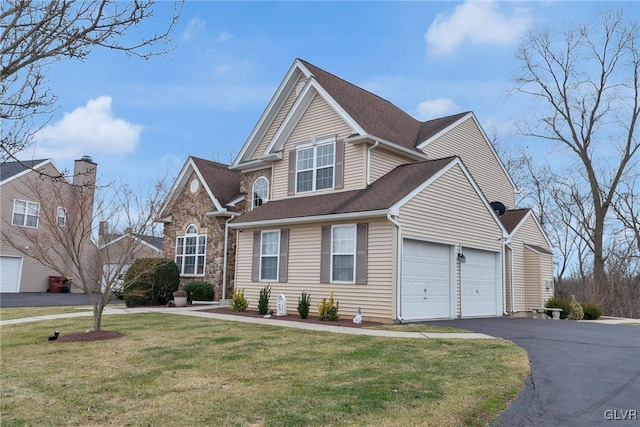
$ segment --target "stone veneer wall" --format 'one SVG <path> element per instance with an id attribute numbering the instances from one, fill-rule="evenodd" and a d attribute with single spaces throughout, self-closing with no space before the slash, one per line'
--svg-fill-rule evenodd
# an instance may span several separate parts
<path id="1" fill-rule="evenodd" d="M 245 205 L 244 210 L 240 211 L 243 213 L 251 209 L 252 203 L 252 190 L 253 184 L 258 177 L 263 176 L 268 179 L 269 183 L 269 199 L 271 199 L 272 189 L 273 186 L 271 177 L 273 169 L 269 168 L 259 170 L 245 173 L 241 174 L 240 185 L 240 193 L 245 195 Z"/>

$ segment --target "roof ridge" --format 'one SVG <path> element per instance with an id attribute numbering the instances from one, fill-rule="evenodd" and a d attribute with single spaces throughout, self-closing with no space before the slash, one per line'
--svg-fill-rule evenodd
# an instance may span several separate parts
<path id="1" fill-rule="evenodd" d="M 228 169 L 230 165 L 212 160 L 207 159 L 195 156 L 190 156 L 192 159 L 197 160 L 205 161 L 206 162 L 217 166 L 221 166 Z"/>

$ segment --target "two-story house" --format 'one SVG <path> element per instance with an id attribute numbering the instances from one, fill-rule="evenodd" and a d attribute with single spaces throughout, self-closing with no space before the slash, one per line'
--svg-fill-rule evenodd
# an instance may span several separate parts
<path id="1" fill-rule="evenodd" d="M 90 228 L 93 205 L 93 197 L 82 197 L 87 201 L 86 205 L 80 206 L 76 192 L 81 191 L 93 191 L 95 184 L 97 166 L 88 155 L 74 162 L 73 187 L 63 180 L 61 170 L 49 159 L 5 162 L 0 165 L 0 187 L 1 199 L 0 226 L 2 233 L 0 244 L 0 292 L 44 292 L 50 289 L 50 277 L 73 277 L 73 263 L 64 250 L 55 247 L 58 240 L 51 235 L 58 233 L 69 233 L 70 224 L 86 223 Z M 47 250 L 50 257 L 60 270 L 54 270 L 38 261 L 38 250 Z M 87 248 L 81 253 L 95 258 L 95 244 L 87 239 Z M 81 288 L 71 287 L 71 292 L 82 292 Z M 41 243 L 38 248 L 33 246 L 33 239 Z M 81 215 L 86 217 L 86 221 L 76 220 Z M 46 177 L 61 177 L 54 180 Z M 93 265 L 90 261 L 85 265 Z"/>
<path id="2" fill-rule="evenodd" d="M 418 121 L 389 102 L 302 60 L 295 60 L 229 170 L 239 174 L 237 192 L 230 186 L 226 197 L 207 197 L 225 200 L 201 215 L 225 218 L 226 231 L 236 231 L 236 240 L 219 246 L 235 248 L 235 288 L 243 288 L 248 299 L 256 305 L 260 289 L 271 284 L 272 295 L 285 294 L 293 310 L 302 290 L 312 295 L 312 306 L 333 292 L 343 315 L 353 315 L 360 307 L 364 318 L 393 321 L 485 316 L 530 310 L 552 296 L 552 266 L 549 241 L 529 210 L 513 210 L 516 188 L 472 111 L 424 122 Z M 198 173 L 184 171 L 188 178 L 181 175 L 183 194 L 190 178 L 196 194 Z M 187 247 L 174 246 L 176 259 L 180 259 Z M 181 230 L 198 223 L 195 219 L 192 224 L 182 221 L 174 226 Z M 198 245 L 189 254 L 197 263 Z"/>

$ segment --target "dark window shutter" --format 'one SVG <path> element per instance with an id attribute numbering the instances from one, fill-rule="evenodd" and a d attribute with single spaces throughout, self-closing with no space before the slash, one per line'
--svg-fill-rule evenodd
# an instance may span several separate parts
<path id="1" fill-rule="evenodd" d="M 334 189 L 344 189 L 344 151 L 345 147 L 344 140 L 338 140 L 335 144 L 335 182 Z"/>
<path id="2" fill-rule="evenodd" d="M 295 195 L 296 173 L 296 157 L 297 151 L 294 149 L 289 151 L 289 159 L 288 182 L 288 195 Z"/>
<path id="3" fill-rule="evenodd" d="M 331 259 L 331 226 L 322 226 L 321 243 L 321 254 L 320 283 L 330 283 Z"/>
<path id="4" fill-rule="evenodd" d="M 281 229 L 280 232 L 280 243 L 279 266 L 279 274 L 278 281 L 282 283 L 286 283 L 288 279 L 288 259 L 289 237 L 289 229 Z"/>
<path id="5" fill-rule="evenodd" d="M 357 224 L 356 269 L 356 284 L 367 284 L 367 273 L 368 239 L 368 223 Z"/>
<path id="6" fill-rule="evenodd" d="M 252 278 L 251 280 L 255 282 L 259 281 L 260 273 L 260 255 L 261 235 L 261 231 L 254 231 L 253 238 L 253 248 L 252 271 Z"/>

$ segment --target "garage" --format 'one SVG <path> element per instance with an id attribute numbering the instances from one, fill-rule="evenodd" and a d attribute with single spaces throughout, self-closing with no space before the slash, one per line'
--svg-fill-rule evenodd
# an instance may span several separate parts
<path id="1" fill-rule="evenodd" d="M 20 282 L 22 259 L 21 257 L 14 257 L 2 256 L 0 259 L 0 292 L 5 293 L 18 293 L 20 288 Z"/>
<path id="2" fill-rule="evenodd" d="M 499 268 L 499 254 L 495 252 L 481 250 L 468 248 L 463 248 L 463 253 L 465 258 L 465 262 L 461 264 L 461 317 L 497 316 L 501 314 L 501 292 Z"/>
<path id="3" fill-rule="evenodd" d="M 410 239 L 403 239 L 401 307 L 401 315 L 404 320 L 414 320 L 448 318 L 452 318 L 452 299 L 453 279 L 452 265 L 453 247 L 448 245 L 433 243 Z"/>

